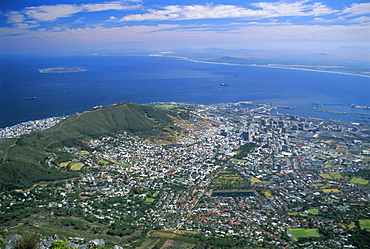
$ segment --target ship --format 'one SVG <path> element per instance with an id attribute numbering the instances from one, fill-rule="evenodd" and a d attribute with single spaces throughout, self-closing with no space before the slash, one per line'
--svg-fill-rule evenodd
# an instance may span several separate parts
<path id="1" fill-rule="evenodd" d="M 25 100 L 33 100 L 38 98 L 35 96 L 31 97 L 27 97 L 23 98 Z"/>
<path id="2" fill-rule="evenodd" d="M 223 83 L 221 83 L 220 86 L 229 86 L 227 84 Z"/>

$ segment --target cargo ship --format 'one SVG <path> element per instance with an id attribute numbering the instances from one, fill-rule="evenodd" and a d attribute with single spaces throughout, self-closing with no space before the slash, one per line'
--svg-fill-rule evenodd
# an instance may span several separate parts
<path id="1" fill-rule="evenodd" d="M 31 97 L 27 97 L 23 98 L 25 100 L 33 100 L 38 98 L 35 96 Z"/>

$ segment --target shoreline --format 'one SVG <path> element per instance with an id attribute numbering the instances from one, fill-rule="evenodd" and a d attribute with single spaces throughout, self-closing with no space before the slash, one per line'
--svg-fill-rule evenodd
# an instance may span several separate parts
<path id="1" fill-rule="evenodd" d="M 221 65 L 240 66 L 258 67 L 267 68 L 284 69 L 293 70 L 298 70 L 315 72 L 328 73 L 344 75 L 355 76 L 361 77 L 370 78 L 370 75 L 365 75 L 352 73 L 342 72 L 337 72 L 325 70 L 313 69 L 304 68 L 279 66 L 260 65 L 250 64 L 229 63 L 216 62 L 196 60 L 192 59 L 184 59 L 186 60 L 199 63 L 217 64 Z"/>
<path id="2" fill-rule="evenodd" d="M 54 126 L 69 116 L 64 116 L 62 117 L 50 117 L 42 119 L 32 120 L 27 121 L 15 124 L 15 125 L 0 128 L 0 139 L 7 138 L 14 138 L 27 134 L 38 131 L 46 130 Z"/>
<path id="3" fill-rule="evenodd" d="M 180 61 L 189 61 L 198 63 L 202 63 L 218 65 L 233 66 L 245 66 L 247 67 L 242 67 L 236 70 L 254 70 L 250 67 L 269 68 L 286 69 L 301 70 L 317 72 L 324 72 L 337 74 L 342 75 L 360 76 L 363 78 L 356 78 L 362 81 L 366 78 L 369 78 L 370 76 L 367 76 L 347 73 L 339 72 L 334 72 L 319 70 L 308 69 L 302 68 L 298 68 L 278 67 L 270 65 L 253 65 L 234 63 L 217 62 L 213 61 L 208 61 L 192 59 L 185 57 L 176 56 L 168 55 L 147 55 L 138 57 L 143 57 L 143 59 L 148 56 L 173 58 Z M 270 101 L 266 99 L 257 99 L 259 98 L 253 99 L 253 98 L 245 100 L 243 96 L 241 99 L 243 101 L 238 101 L 239 98 L 234 100 L 230 99 L 225 100 L 224 102 L 232 103 L 238 102 L 244 104 L 254 104 L 257 102 L 266 101 Z M 284 111 L 284 113 L 287 112 L 291 113 L 292 112 L 296 113 L 300 113 L 299 116 L 306 117 L 310 117 L 310 115 L 316 116 L 315 110 L 307 110 L 300 108 L 298 111 Z M 23 121 L 17 122 L 17 120 L 13 120 L 17 123 L 8 122 L 10 123 L 6 122 L 4 118 L 4 126 L 0 126 L 0 131 L 7 128 L 18 125 L 25 122 L 33 121 L 34 120 Z M 219 99 L 214 99 L 218 103 L 212 103 L 212 100 L 204 102 L 200 99 L 196 99 L 193 103 L 202 104 L 208 104 L 215 105 L 221 102 Z M 57 115 L 61 113 L 51 113 L 50 116 L 46 112 L 46 117 L 42 116 L 44 115 L 36 117 L 36 119 L 45 119 L 49 117 L 59 116 Z M 135 102 L 142 104 L 148 103 L 148 98 L 142 101 L 134 100 L 129 100 Z M 362 101 L 362 103 L 353 102 L 362 106 L 366 105 L 370 107 L 368 101 Z M 347 118 L 342 118 L 347 122 L 351 122 L 347 120 L 356 120 L 352 115 Z M 76 112 L 73 108 L 70 113 L 67 113 L 68 116 Z M 222 89 L 222 91 L 228 91 L 227 87 L 226 89 Z M 286 105 L 283 103 L 279 103 L 277 104 Z M 233 68 L 229 68 L 228 70 L 233 70 Z M 100 105 L 98 102 L 94 105 Z M 30 102 L 30 104 L 34 104 L 34 102 Z M 330 117 L 326 118 L 324 119 L 330 119 Z M 287 74 L 290 71 L 286 71 Z M 232 78 L 232 72 L 230 76 Z M 353 104 L 352 102 L 347 104 Z M 19 101 L 24 101 L 23 99 Z M 290 104 L 293 106 L 295 104 Z M 359 111 L 360 113 L 364 111 Z M 357 114 L 362 115 L 362 113 Z M 355 78 L 352 80 L 356 80 Z M 177 99 L 173 99 L 176 101 Z M 79 109 L 78 107 L 75 109 Z M 301 114 L 301 110 L 303 110 Z M 249 67 L 250 69 L 246 68 Z M 134 56 L 137 57 L 137 55 Z"/>
<path id="4" fill-rule="evenodd" d="M 222 62 L 212 61 L 208 61 L 193 59 L 187 57 L 175 56 L 164 55 L 158 54 L 160 55 L 147 55 L 153 57 L 155 56 L 160 57 L 166 57 L 189 61 L 199 63 L 211 64 L 220 65 L 241 66 L 256 67 L 269 68 L 282 69 L 297 70 L 308 71 L 326 73 L 338 74 L 343 75 L 356 76 L 361 77 L 370 78 L 370 75 L 359 74 L 347 72 L 337 72 L 325 70 L 315 69 L 303 68 L 287 66 L 281 65 L 282 66 L 276 65 L 266 65 L 248 64 L 232 63 Z"/>
<path id="5" fill-rule="evenodd" d="M 16 137 L 36 131 L 47 130 L 71 115 L 66 115 L 64 116 L 56 116 L 33 120 L 24 121 L 13 125 L 4 127 L 0 127 L 0 139 L 7 138 L 12 138 Z M 255 99 L 253 100 L 247 100 L 234 102 L 213 104 L 195 104 L 198 105 L 215 106 L 224 104 L 239 105 L 252 105 L 258 102 L 274 101 L 279 99 Z M 337 114 L 345 114 L 362 115 L 366 117 L 370 115 L 368 114 L 349 112 L 341 111 L 329 110 L 313 109 L 314 112 L 328 113 Z M 295 110 L 296 108 L 288 106 L 274 104 L 275 107 L 284 109 Z M 341 120 L 335 120 L 338 121 L 347 123 L 351 123 L 353 122 Z M 304 115 L 299 115 L 297 116 L 302 117 L 309 118 Z M 174 103 L 173 101 L 171 102 L 159 102 L 162 103 Z M 323 118 L 321 119 L 327 120 L 331 120 L 333 119 Z M 94 107 L 86 111 L 92 110 L 97 107 Z M 10 137 L 8 133 L 13 133 Z M 280 115 L 289 115 L 287 114 L 277 114 Z M 151 103 L 147 103 L 142 105 L 147 105 Z M 174 102 L 178 105 L 180 103 Z"/>

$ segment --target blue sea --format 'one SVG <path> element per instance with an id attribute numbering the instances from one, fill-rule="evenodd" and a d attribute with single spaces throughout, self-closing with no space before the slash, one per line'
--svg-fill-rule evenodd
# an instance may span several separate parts
<path id="1" fill-rule="evenodd" d="M 370 78 L 360 76 L 301 70 L 206 63 L 196 62 L 172 57 L 138 56 L 87 56 L 61 57 L 6 57 L 0 59 L 1 72 L 0 105 L 0 127 L 5 127 L 26 121 L 73 114 L 87 110 L 99 105 L 107 105 L 119 102 L 129 101 L 143 104 L 153 102 L 184 102 L 202 104 L 232 103 L 242 101 L 254 101 L 254 106 L 263 103 L 271 103 L 296 108 L 295 110 L 278 109 L 278 113 L 297 115 L 304 117 L 314 117 L 352 122 L 366 123 L 370 121 L 370 109 L 353 108 L 348 105 L 355 104 L 362 106 L 370 106 Z M 50 68 L 55 67 L 82 67 L 88 71 L 64 73 L 40 73 L 37 69 Z M 340 114 L 317 112 L 318 109 L 345 112 L 348 114 Z M 33 100 L 24 100 L 24 98 L 34 96 L 38 98 Z M 322 106 L 312 105 L 319 102 Z M 223 82 L 228 86 L 220 86 Z"/>

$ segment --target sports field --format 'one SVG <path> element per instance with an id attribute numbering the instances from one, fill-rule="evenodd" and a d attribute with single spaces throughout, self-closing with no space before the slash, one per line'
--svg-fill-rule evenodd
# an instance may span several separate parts
<path id="1" fill-rule="evenodd" d="M 361 184 L 365 185 L 369 183 L 369 181 L 365 179 L 356 177 L 355 177 L 349 182 L 357 184 Z"/>
<path id="2" fill-rule="evenodd" d="M 335 179 L 342 178 L 342 175 L 338 172 L 330 172 L 328 173 L 318 174 L 322 177 L 326 179 Z"/>
<path id="3" fill-rule="evenodd" d="M 300 238 L 314 237 L 318 237 L 322 236 L 318 233 L 317 229 L 289 229 L 289 230 L 293 236 L 297 239 Z"/>
<path id="4" fill-rule="evenodd" d="M 311 209 L 307 210 L 308 212 L 309 213 L 315 215 L 319 214 L 319 210 L 317 209 Z"/>
<path id="5" fill-rule="evenodd" d="M 71 166 L 71 170 L 79 170 L 85 165 L 82 163 L 77 163 Z"/>

